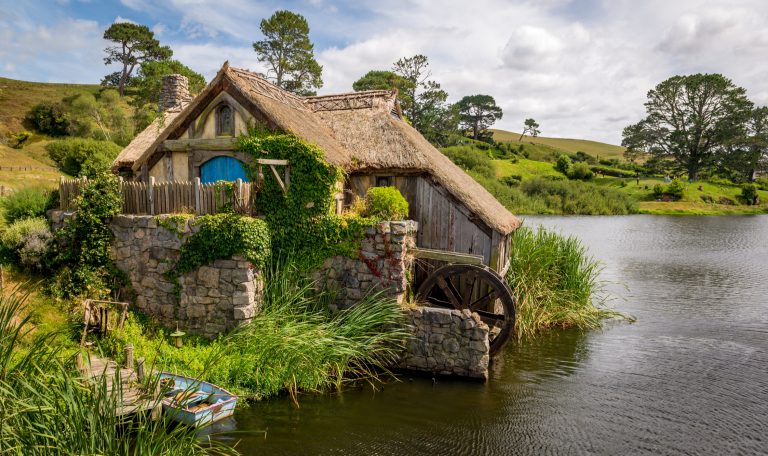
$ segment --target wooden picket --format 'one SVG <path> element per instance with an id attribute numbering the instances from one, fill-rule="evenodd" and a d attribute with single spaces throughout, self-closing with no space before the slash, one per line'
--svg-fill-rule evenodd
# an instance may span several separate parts
<path id="1" fill-rule="evenodd" d="M 156 183 L 151 176 L 148 182 L 120 181 L 122 200 L 122 214 L 151 215 L 175 213 L 216 214 L 229 206 L 238 213 L 254 215 L 254 198 L 256 194 L 256 188 L 254 184 L 240 180 L 233 183 L 231 192 L 221 183 L 201 184 L 199 177 L 192 181 L 175 181 Z M 87 179 L 68 179 L 62 178 L 59 185 L 60 209 L 67 211 L 74 210 L 74 199 L 80 195 L 81 188 L 87 184 Z"/>

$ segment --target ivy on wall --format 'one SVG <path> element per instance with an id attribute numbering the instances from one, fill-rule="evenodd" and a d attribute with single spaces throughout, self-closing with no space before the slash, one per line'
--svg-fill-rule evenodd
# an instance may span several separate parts
<path id="1" fill-rule="evenodd" d="M 299 266 L 308 269 L 319 265 L 327 257 L 335 255 L 355 255 L 358 249 L 357 243 L 362 236 L 366 227 L 374 225 L 376 220 L 355 215 L 338 216 L 334 213 L 336 186 L 344 177 L 342 170 L 326 162 L 323 151 L 318 147 L 290 135 L 251 130 L 248 134 L 238 138 L 237 149 L 255 158 L 287 159 L 290 164 L 290 187 L 285 194 L 265 165 L 263 172 L 265 178 L 256 198 L 256 205 L 259 212 L 263 214 L 272 234 L 272 249 L 283 257 L 290 257 L 296 260 Z M 258 165 L 255 161 L 245 168 L 252 182 L 258 181 Z"/>

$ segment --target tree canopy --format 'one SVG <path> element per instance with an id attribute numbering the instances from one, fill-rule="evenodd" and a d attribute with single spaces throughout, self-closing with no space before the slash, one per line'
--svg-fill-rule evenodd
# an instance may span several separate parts
<path id="1" fill-rule="evenodd" d="M 527 118 L 524 122 L 524 128 L 519 139 L 519 142 L 526 133 L 533 137 L 537 137 L 541 132 L 539 124 L 532 118 Z"/>
<path id="2" fill-rule="evenodd" d="M 105 64 L 117 63 L 123 66 L 119 73 L 119 77 L 114 73 L 109 75 L 104 79 L 108 82 L 117 79 L 117 86 L 120 97 L 125 96 L 125 88 L 134 70 L 143 63 L 148 62 L 169 59 L 172 55 L 172 50 L 167 46 L 161 46 L 151 30 L 147 26 L 124 22 L 112 24 L 104 33 L 103 38 L 117 44 L 104 49 L 107 55 L 104 59 Z"/>
<path id="3" fill-rule="evenodd" d="M 733 84 L 730 80 L 719 74 L 695 74 L 687 76 L 674 76 L 662 82 L 647 94 L 646 117 L 639 122 L 624 128 L 622 146 L 632 149 L 644 150 L 656 158 L 669 160 L 687 173 L 689 180 L 696 180 L 700 171 L 717 163 L 725 154 L 728 145 L 738 143 L 744 135 L 744 126 L 752 110 L 752 103 L 747 99 L 744 89 Z"/>
<path id="4" fill-rule="evenodd" d="M 260 24 L 260 29 L 266 39 L 252 43 L 260 62 L 266 62 L 268 66 L 266 77 L 283 89 L 302 95 L 312 95 L 316 93 L 315 89 L 322 87 L 322 66 L 314 59 L 314 46 L 309 37 L 309 26 L 304 16 L 285 10 L 275 12 L 269 19 L 263 19 Z"/>
<path id="5" fill-rule="evenodd" d="M 402 76 L 391 71 L 381 70 L 371 70 L 352 84 L 355 91 L 374 90 L 398 90 L 398 98 L 401 108 L 405 111 L 411 109 L 413 101 L 410 95 L 414 87 L 412 82 Z"/>
<path id="6" fill-rule="evenodd" d="M 497 106 L 493 97 L 489 95 L 478 94 L 464 97 L 457 103 L 461 126 L 472 132 L 473 139 L 478 140 L 481 134 L 485 132 L 497 120 L 502 118 L 503 113 L 501 108 Z"/>

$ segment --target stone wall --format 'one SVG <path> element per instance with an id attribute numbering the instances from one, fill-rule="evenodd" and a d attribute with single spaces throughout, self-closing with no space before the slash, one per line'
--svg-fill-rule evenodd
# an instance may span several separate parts
<path id="1" fill-rule="evenodd" d="M 480 320 L 478 315 L 467 310 L 456 310 L 426 307 L 406 308 L 407 320 L 412 334 L 405 354 L 398 367 L 405 369 L 432 373 L 436 375 L 452 375 L 469 377 L 487 380 L 490 357 L 489 353 L 488 326 Z"/>
<path id="2" fill-rule="evenodd" d="M 383 291 L 385 296 L 391 297 L 402 303 L 407 283 L 407 273 L 412 268 L 406 252 L 408 248 L 414 246 L 418 224 L 413 221 L 385 221 L 367 229 L 361 243 L 361 248 L 357 258 L 351 258 L 343 256 L 335 256 L 327 259 L 315 273 L 314 278 L 320 287 L 336 291 L 335 308 L 340 309 L 348 308 L 359 302 L 366 294 L 377 291 Z"/>
<path id="3" fill-rule="evenodd" d="M 115 237 L 113 248 L 116 266 L 128 275 L 135 295 L 136 308 L 154 317 L 164 326 L 175 327 L 178 321 L 179 328 L 191 333 L 214 337 L 251 320 L 259 309 L 263 284 L 260 273 L 254 266 L 243 258 L 237 256 L 227 260 L 218 260 L 180 277 L 180 293 L 178 298 L 174 291 L 174 284 L 163 275 L 179 259 L 181 246 L 188 237 L 197 231 L 193 216 L 181 223 L 177 233 L 160 226 L 155 216 L 118 215 L 110 224 Z"/>

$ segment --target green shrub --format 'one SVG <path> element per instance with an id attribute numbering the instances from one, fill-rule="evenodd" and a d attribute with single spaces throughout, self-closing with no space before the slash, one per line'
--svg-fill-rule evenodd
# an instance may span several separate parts
<path id="1" fill-rule="evenodd" d="M 508 175 L 510 176 L 505 176 L 500 178 L 499 181 L 503 184 L 512 187 L 519 186 L 522 181 L 522 176 L 518 175 Z"/>
<path id="2" fill-rule="evenodd" d="M 473 146 L 454 146 L 441 149 L 442 152 L 447 156 L 456 164 L 465 170 L 472 171 L 487 178 L 491 178 L 495 176 L 495 169 L 491 158 L 488 152 Z"/>
<path id="3" fill-rule="evenodd" d="M 652 189 L 652 193 L 655 199 L 660 199 L 663 197 L 664 193 L 665 190 L 663 185 L 661 184 L 655 184 Z"/>
<path id="4" fill-rule="evenodd" d="M 7 227 L 0 236 L 0 259 L 7 263 L 16 263 L 30 269 L 42 269 L 42 259 L 47 255 L 52 235 L 47 222 L 45 218 L 24 218 L 16 221 Z"/>
<path id="5" fill-rule="evenodd" d="M 34 126 L 40 132 L 52 136 L 63 136 L 67 135 L 70 127 L 70 118 L 69 114 L 61 103 L 56 103 L 44 102 L 33 106 L 26 116 L 26 120 Z"/>
<path id="6" fill-rule="evenodd" d="M 64 173 L 74 176 L 85 176 L 91 179 L 102 172 L 109 170 L 114 160 L 122 148 L 111 141 L 101 141 L 92 139 L 76 138 L 68 138 L 54 141 L 45 146 L 49 155 Z"/>
<path id="7" fill-rule="evenodd" d="M 25 131 L 14 133 L 7 133 L 8 139 L 8 143 L 12 148 L 17 149 L 22 149 L 23 147 L 33 135 L 29 132 Z"/>
<path id="8" fill-rule="evenodd" d="M 409 204 L 397 188 L 393 187 L 374 187 L 369 189 L 366 195 L 366 207 L 363 216 L 375 218 L 381 220 L 400 220 L 404 219 L 408 216 Z"/>
<path id="9" fill-rule="evenodd" d="M 745 204 L 750 205 L 754 205 L 759 204 L 758 185 L 751 183 L 749 184 L 744 184 L 741 189 L 740 198 Z"/>
<path id="10" fill-rule="evenodd" d="M 633 178 L 637 177 L 637 172 L 630 170 L 601 165 L 594 165 L 589 168 L 594 172 L 606 176 L 618 177 L 623 178 Z"/>
<path id="11" fill-rule="evenodd" d="M 570 172 L 572 165 L 572 161 L 567 155 L 563 154 L 557 157 L 555 165 L 555 169 L 565 175 L 568 176 Z"/>
<path id="12" fill-rule="evenodd" d="M 574 327 L 582 329 L 593 329 L 599 327 L 602 319 L 621 315 L 605 307 L 604 287 L 599 277 L 601 267 L 600 263 L 588 255 L 584 246 L 575 237 L 567 237 L 540 229 L 519 228 L 514 234 L 507 280 L 515 296 L 517 309 L 516 330 L 518 337 L 532 336 L 539 332 L 556 327 L 563 328 Z"/>
<path id="13" fill-rule="evenodd" d="M 588 164 L 584 162 L 578 162 L 573 164 L 567 176 L 571 179 L 580 180 L 589 180 L 593 178 L 593 173 Z"/>
<path id="14" fill-rule="evenodd" d="M 524 181 L 520 188 L 527 196 L 544 201 L 550 213 L 561 214 L 614 215 L 632 214 L 638 211 L 637 202 L 629 195 L 621 191 L 581 181 L 555 181 L 539 178 Z"/>
<path id="15" fill-rule="evenodd" d="M 685 188 L 685 184 L 682 180 L 678 179 L 674 179 L 665 189 L 665 193 L 669 195 L 678 200 L 683 198 Z"/>
<path id="16" fill-rule="evenodd" d="M 754 183 L 758 186 L 759 189 L 764 191 L 768 191 L 768 176 L 761 176 L 761 177 L 756 178 Z"/>
<path id="17" fill-rule="evenodd" d="M 0 200 L 0 205 L 4 211 L 3 215 L 6 223 L 10 224 L 18 220 L 44 216 L 46 211 L 49 207 L 50 192 L 43 189 L 32 187 L 26 187 L 13 192 L 8 196 Z"/>

